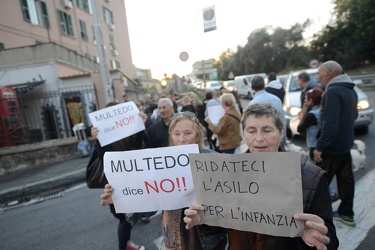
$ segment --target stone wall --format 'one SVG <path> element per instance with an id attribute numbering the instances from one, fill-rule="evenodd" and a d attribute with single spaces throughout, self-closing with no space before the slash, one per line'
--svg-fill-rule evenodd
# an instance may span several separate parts
<path id="1" fill-rule="evenodd" d="M 81 155 L 77 147 L 79 141 L 74 137 L 72 138 L 60 139 L 45 141 L 41 142 L 10 147 L 0 148 L 0 176 L 6 175 L 27 169 L 43 166 L 54 163 L 70 159 L 81 157 Z M 91 147 L 92 145 L 92 141 L 90 141 Z"/>

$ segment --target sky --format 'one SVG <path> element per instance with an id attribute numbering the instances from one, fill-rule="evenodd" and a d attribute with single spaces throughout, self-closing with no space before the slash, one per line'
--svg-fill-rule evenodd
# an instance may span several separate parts
<path id="1" fill-rule="evenodd" d="M 255 0 L 147 0 L 125 0 L 125 4 L 133 64 L 138 68 L 145 69 L 151 69 L 152 77 L 156 79 L 162 79 L 165 72 L 169 76 L 175 73 L 181 77 L 191 73 L 193 64 L 198 61 L 214 58 L 218 59 L 221 53 L 225 52 L 228 48 L 236 51 L 238 45 L 245 46 L 248 37 L 252 31 L 266 26 L 279 27 L 287 29 L 297 23 L 302 23 L 309 19 L 314 23 L 306 31 L 305 38 L 311 37 L 314 33 L 322 29 L 329 21 L 334 7 L 329 0 Z M 202 9 L 215 5 L 217 30 L 204 33 L 203 26 Z M 189 56 L 188 61 L 181 61 L 179 57 L 181 52 L 187 52 Z"/>

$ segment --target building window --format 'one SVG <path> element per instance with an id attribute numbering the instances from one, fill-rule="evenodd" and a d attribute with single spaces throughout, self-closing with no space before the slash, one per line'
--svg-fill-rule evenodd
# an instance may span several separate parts
<path id="1" fill-rule="evenodd" d="M 62 11 L 58 10 L 60 20 L 60 24 L 61 32 L 66 35 L 73 36 L 74 36 L 73 29 L 72 25 L 71 16 L 66 13 Z"/>
<path id="2" fill-rule="evenodd" d="M 40 0 L 40 5 L 37 5 L 36 0 L 21 0 L 21 3 L 24 20 L 33 24 L 43 26 L 48 28 L 49 26 L 49 21 L 47 7 L 45 2 L 41 1 Z"/>
<path id="3" fill-rule="evenodd" d="M 4 44 L 5 43 L 0 43 L 0 51 L 5 49 Z"/>
<path id="4" fill-rule="evenodd" d="M 36 25 L 39 25 L 39 22 L 36 9 L 35 1 L 33 0 L 21 0 L 23 14 L 25 21 L 29 22 Z"/>
<path id="5" fill-rule="evenodd" d="M 92 13 L 91 8 L 90 1 L 88 0 L 82 0 L 82 8 L 87 12 L 91 14 Z"/>
<path id="6" fill-rule="evenodd" d="M 120 63 L 118 61 L 114 60 L 110 60 L 111 69 L 120 69 Z"/>
<path id="7" fill-rule="evenodd" d="M 100 62 L 100 58 L 97 56 L 93 56 L 93 60 L 97 63 L 99 64 Z"/>
<path id="8" fill-rule="evenodd" d="M 88 41 L 88 37 L 87 33 L 86 24 L 84 21 L 80 20 L 79 19 L 80 28 L 81 36 L 82 40 Z"/>
<path id="9" fill-rule="evenodd" d="M 77 6 L 85 11 L 90 14 L 92 14 L 92 12 L 91 1 L 89 0 L 76 0 L 76 6 Z"/>
<path id="10" fill-rule="evenodd" d="M 47 7 L 45 2 L 41 1 L 40 2 L 42 16 L 42 20 L 44 27 L 49 28 L 50 26 L 48 15 Z"/>
<path id="11" fill-rule="evenodd" d="M 94 26 L 92 26 L 93 38 L 94 44 L 96 44 L 95 30 Z"/>
<path id="12" fill-rule="evenodd" d="M 110 48 L 112 51 L 117 49 L 116 48 L 114 40 L 114 36 L 113 35 L 109 35 L 110 47 Z"/>
<path id="13" fill-rule="evenodd" d="M 114 20 L 112 11 L 111 11 L 108 9 L 104 7 L 103 8 L 103 13 L 105 22 L 109 25 L 113 24 L 114 26 Z"/>

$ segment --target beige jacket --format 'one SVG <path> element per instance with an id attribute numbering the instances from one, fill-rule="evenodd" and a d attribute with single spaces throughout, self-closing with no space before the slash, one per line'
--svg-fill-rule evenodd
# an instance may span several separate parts
<path id="1" fill-rule="evenodd" d="M 219 149 L 224 150 L 236 148 L 240 146 L 242 140 L 241 135 L 241 128 L 240 124 L 241 116 L 240 112 L 233 107 L 227 111 L 221 119 L 216 127 L 211 123 L 209 123 L 209 128 L 212 132 L 218 136 L 219 144 Z"/>

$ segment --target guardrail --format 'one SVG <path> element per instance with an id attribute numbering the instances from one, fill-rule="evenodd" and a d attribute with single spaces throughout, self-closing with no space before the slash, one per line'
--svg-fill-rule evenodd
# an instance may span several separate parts
<path id="1" fill-rule="evenodd" d="M 375 73 L 370 73 L 366 72 L 368 73 L 354 73 L 352 74 L 348 73 L 349 77 L 354 80 L 362 80 L 363 84 L 375 84 Z"/>

